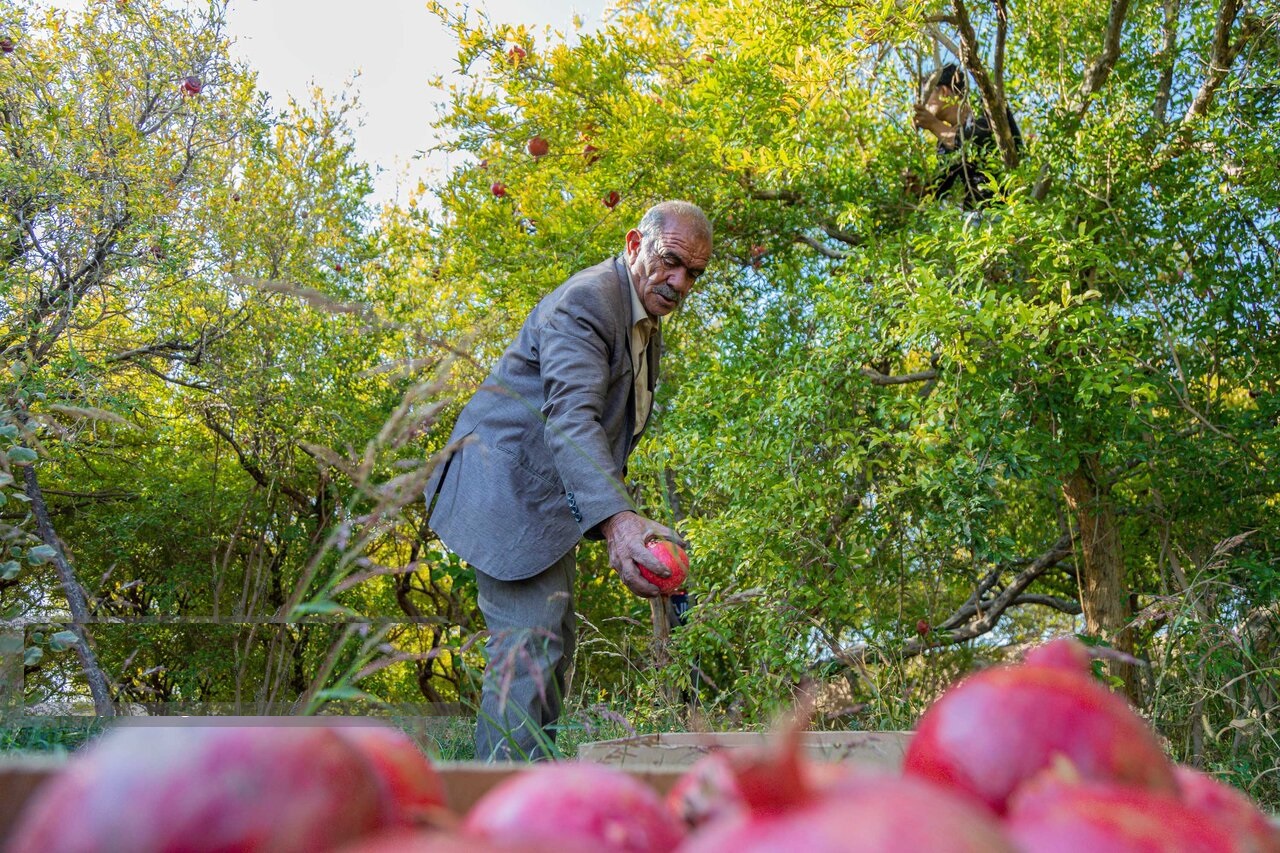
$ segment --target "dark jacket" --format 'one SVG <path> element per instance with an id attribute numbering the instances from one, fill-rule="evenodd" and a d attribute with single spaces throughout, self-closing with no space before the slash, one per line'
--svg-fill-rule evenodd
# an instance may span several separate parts
<path id="1" fill-rule="evenodd" d="M 971 119 L 959 128 L 954 144 L 948 145 L 940 140 L 937 146 L 939 170 L 929 190 L 934 196 L 945 196 L 958 184 L 963 188 L 962 205 L 968 211 L 985 206 L 995 197 L 988 170 L 1001 167 L 1000 156 L 990 118 L 984 111 L 979 117 Z M 1011 110 L 1005 109 L 1016 148 L 1022 147 L 1021 135 Z"/>

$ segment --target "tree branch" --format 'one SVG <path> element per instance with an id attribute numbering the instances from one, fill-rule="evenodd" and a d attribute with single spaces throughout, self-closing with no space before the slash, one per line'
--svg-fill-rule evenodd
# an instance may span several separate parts
<path id="1" fill-rule="evenodd" d="M 982 602 L 981 610 L 977 604 L 998 581 L 1003 569 L 999 566 L 985 577 L 968 601 L 953 614 L 925 637 L 907 642 L 896 651 L 896 658 L 914 657 L 930 649 L 968 641 L 991 631 L 1009 607 L 1022 603 L 1053 607 L 1068 612 L 1078 604 L 1047 595 L 1025 594 L 1025 590 L 1036 580 L 1073 553 L 1073 540 L 1070 532 L 1063 535 L 1046 551 L 1031 561 L 995 596 Z M 831 650 L 838 661 L 853 666 L 861 666 L 866 661 L 869 651 L 865 644 L 842 649 L 831 642 Z M 980 618 L 972 620 L 980 613 Z"/>
<path id="2" fill-rule="evenodd" d="M 1177 22 L 1180 11 L 1181 0 L 1164 0 L 1163 7 L 1164 12 L 1163 31 L 1163 42 L 1161 50 L 1163 65 L 1153 108 L 1153 115 L 1157 123 L 1164 124 L 1167 120 L 1167 110 L 1172 94 L 1172 88 L 1176 59 L 1177 35 Z"/>
<path id="3" fill-rule="evenodd" d="M 64 591 L 72 617 L 72 623 L 67 627 L 78 637 L 74 647 L 89 686 L 96 714 L 103 717 L 115 716 L 108 680 L 97 659 L 85 626 L 90 620 L 86 594 L 68 560 L 61 541 L 54 528 L 38 480 L 34 464 L 23 465 L 24 491 L 29 500 L 40 539 L 55 552 L 52 561 Z"/>
<path id="4" fill-rule="evenodd" d="M 803 200 L 802 195 L 796 191 L 788 190 L 751 190 L 750 197 L 757 200 L 772 201 L 782 201 L 788 204 L 797 204 Z"/>
<path id="5" fill-rule="evenodd" d="M 870 367 L 863 367 L 860 372 L 865 376 L 871 379 L 873 385 L 880 386 L 893 386 L 935 380 L 940 375 L 936 369 L 930 369 L 909 374 L 887 375 Z"/>
<path id="6" fill-rule="evenodd" d="M 960 36 L 960 59 L 973 78 L 980 91 L 984 109 L 989 119 L 1006 169 L 1017 168 L 1019 156 L 1014 140 L 1006 102 L 1003 92 L 1003 80 L 988 75 L 979 55 L 976 35 L 963 0 L 953 0 L 953 8 Z M 1003 65 L 1003 34 L 1006 24 L 1002 14 L 998 38 L 999 50 L 997 60 L 1001 69 Z M 1004 0 L 997 0 L 998 7 Z"/>
<path id="7" fill-rule="evenodd" d="M 204 419 L 209 428 L 229 444 L 236 454 L 242 468 L 264 489 L 271 489 L 273 483 L 257 465 L 248 456 L 227 430 L 220 426 L 213 417 L 212 413 L 205 411 Z M 308 515 L 313 513 L 316 509 L 309 497 L 287 483 L 279 482 L 274 484 Z"/>
<path id="8" fill-rule="evenodd" d="M 809 246 L 824 256 L 828 258 L 839 260 L 851 257 L 850 253 L 845 251 L 831 248 L 825 245 L 816 239 L 804 234 L 797 234 L 794 238 L 795 242 L 801 243 Z"/>
<path id="9" fill-rule="evenodd" d="M 1265 19 L 1259 16 L 1247 16 L 1236 41 L 1231 42 L 1231 31 L 1241 8 L 1238 0 L 1223 0 L 1215 24 L 1208 69 L 1205 79 L 1182 120 L 1184 126 L 1206 115 L 1217 91 L 1226 77 L 1237 56 L 1242 52 L 1255 35 L 1262 31 L 1269 20 L 1271 24 L 1280 23 L 1280 12 Z"/>

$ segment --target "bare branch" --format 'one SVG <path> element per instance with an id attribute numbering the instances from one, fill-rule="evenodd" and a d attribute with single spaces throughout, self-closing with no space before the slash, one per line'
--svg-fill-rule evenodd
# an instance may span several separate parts
<path id="1" fill-rule="evenodd" d="M 1072 110 L 1081 118 L 1089 107 L 1092 97 L 1105 83 L 1119 58 L 1121 46 L 1120 42 L 1123 25 L 1129 6 L 1129 0 L 1112 0 L 1103 41 L 1103 51 L 1093 62 L 1086 72 L 1076 103 Z"/>
<path id="2" fill-rule="evenodd" d="M 235 452 L 242 467 L 261 487 L 268 489 L 275 485 L 307 514 L 313 513 L 316 508 L 309 497 L 287 483 L 273 483 L 245 452 L 226 429 L 219 425 L 210 412 L 204 412 L 204 419 L 209 428 L 229 444 Z"/>
<path id="3" fill-rule="evenodd" d="M 802 195 L 796 191 L 788 190 L 751 190 L 751 197 L 756 200 L 773 201 L 782 201 L 788 204 L 797 204 L 803 200 Z"/>
<path id="4" fill-rule="evenodd" d="M 1263 30 L 1266 25 L 1280 23 L 1280 12 L 1265 19 L 1259 16 L 1246 16 L 1238 38 L 1232 43 L 1231 32 L 1240 10 L 1239 0 L 1223 0 L 1216 20 L 1208 68 L 1205 79 L 1182 120 L 1183 125 L 1187 125 L 1207 114 L 1218 89 L 1225 79 L 1237 57 L 1254 37 Z"/>
<path id="5" fill-rule="evenodd" d="M 1006 101 L 1004 97 L 1002 80 L 992 78 L 983 65 L 978 51 L 977 38 L 963 0 L 953 0 L 953 7 L 960 36 L 960 59 L 973 78 L 981 94 L 984 109 L 990 122 L 1005 167 L 1011 169 L 1018 165 L 1019 155 L 1014 140 Z M 1003 48 L 997 57 L 1001 67 L 1003 63 Z M 1004 36 L 997 36 L 1002 45 Z"/>
<path id="6" fill-rule="evenodd" d="M 828 258 L 839 260 L 851 257 L 851 253 L 841 250 L 834 249 L 827 246 L 816 239 L 804 234 L 797 234 L 794 239 L 795 241 L 809 246 L 824 256 Z"/>
<path id="7" fill-rule="evenodd" d="M 926 25 L 926 29 L 931 37 L 938 43 L 944 47 L 953 55 L 959 57 L 961 53 L 960 47 L 949 37 L 934 23 L 931 22 Z M 953 18 L 949 23 L 955 23 Z"/>
<path id="8" fill-rule="evenodd" d="M 1163 42 L 1161 50 L 1161 57 L 1163 65 L 1153 108 L 1153 115 L 1157 123 L 1164 124 L 1167 120 L 1167 109 L 1171 98 L 1177 47 L 1177 20 L 1180 12 L 1181 0 L 1164 0 Z"/>
<path id="9" fill-rule="evenodd" d="M 856 246 L 862 245 L 865 241 L 858 235 L 843 230 L 829 223 L 824 223 L 819 226 L 827 236 L 849 245 Z"/>
<path id="10" fill-rule="evenodd" d="M 873 385 L 880 386 L 888 386 L 908 384 L 933 380 L 937 379 L 939 375 L 937 369 L 931 369 L 910 374 L 888 375 L 869 367 L 862 367 L 861 374 L 871 379 Z"/>
<path id="11" fill-rule="evenodd" d="M 974 620 L 951 617 L 926 637 L 909 641 L 895 651 L 898 658 L 914 657 L 930 649 L 964 642 L 990 632 L 1000 620 L 1009 607 L 1022 603 L 1053 607 L 1070 613 L 1076 604 L 1047 595 L 1024 594 L 1027 587 L 1051 568 L 1063 561 L 1073 553 L 1072 533 L 1063 535 L 1046 551 L 1033 560 L 998 594 L 983 602 L 980 618 Z M 830 642 L 832 653 L 839 662 L 852 666 L 861 666 L 866 660 L 870 650 L 864 645 L 842 648 Z M 992 588 L 1001 574 L 999 567 L 985 577 L 974 596 L 982 596 L 982 585 L 990 584 Z M 972 597 L 956 613 L 969 612 L 970 617 L 979 614 L 976 597 Z M 946 629 L 942 626 L 964 624 L 964 628 Z"/>

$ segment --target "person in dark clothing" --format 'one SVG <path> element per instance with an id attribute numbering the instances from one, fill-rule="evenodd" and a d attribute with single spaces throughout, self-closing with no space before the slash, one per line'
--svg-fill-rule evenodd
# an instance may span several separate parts
<path id="1" fill-rule="evenodd" d="M 967 100 L 969 89 L 967 75 L 953 63 L 948 63 L 934 73 L 926 84 L 912 120 L 913 126 L 929 131 L 937 140 L 939 168 L 934 180 L 924 189 L 928 195 L 938 197 L 947 196 L 958 184 L 962 189 L 962 204 L 965 210 L 976 210 L 987 205 L 995 197 L 987 169 L 1000 161 L 990 117 L 984 112 L 976 117 Z M 1011 110 L 1005 107 L 1015 146 L 1021 148 L 1021 135 Z"/>

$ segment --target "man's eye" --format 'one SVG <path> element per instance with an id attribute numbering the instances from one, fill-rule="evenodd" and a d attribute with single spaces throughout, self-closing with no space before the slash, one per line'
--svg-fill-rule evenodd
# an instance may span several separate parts
<path id="1" fill-rule="evenodd" d="M 662 261 L 665 266 L 672 268 L 682 265 L 682 262 L 676 256 L 665 254 L 660 256 Z"/>

